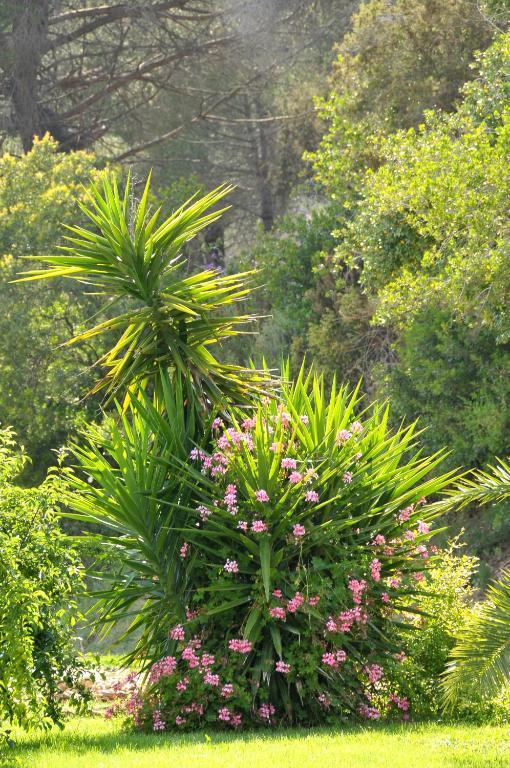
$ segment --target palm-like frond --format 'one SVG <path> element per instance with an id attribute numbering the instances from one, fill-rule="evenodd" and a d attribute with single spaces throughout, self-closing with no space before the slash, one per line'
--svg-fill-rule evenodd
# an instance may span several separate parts
<path id="1" fill-rule="evenodd" d="M 139 203 L 133 204 L 130 179 L 121 195 L 114 176 L 105 174 L 100 186 L 90 186 L 89 205 L 79 203 L 92 228 L 70 227 L 60 254 L 40 258 L 48 267 L 27 271 L 21 281 L 54 278 L 73 278 L 107 299 L 111 309 L 115 300 L 122 299 L 127 309 L 79 334 L 68 342 L 72 344 L 111 332 L 117 335 L 115 344 L 98 362 L 105 372 L 92 391 L 105 389 L 112 396 L 157 375 L 159 369 L 167 369 L 177 376 L 189 377 L 199 404 L 203 408 L 209 402 L 220 403 L 230 399 L 243 402 L 250 392 L 258 387 L 261 377 L 256 371 L 221 363 L 209 349 L 212 345 L 241 332 L 240 326 L 254 319 L 250 316 L 227 312 L 250 292 L 247 283 L 252 273 L 221 275 L 216 269 L 186 276 L 180 254 L 182 247 L 200 231 L 219 218 L 225 209 L 211 211 L 232 188 L 223 186 L 196 200 L 191 199 L 160 224 L 160 209 L 149 213 L 150 176 Z"/>
<path id="2" fill-rule="evenodd" d="M 510 497 L 510 465 L 499 458 L 496 466 L 489 465 L 488 471 L 478 470 L 473 471 L 454 484 L 452 488 L 447 491 L 445 498 L 438 502 L 437 506 L 445 511 L 449 509 L 460 509 L 472 503 L 487 504 L 501 501 Z"/>
<path id="3" fill-rule="evenodd" d="M 486 600 L 478 613 L 474 614 L 460 632 L 449 663 L 442 682 L 446 707 L 452 706 L 464 693 L 475 690 L 492 696 L 510 680 L 510 570 L 504 573 L 501 580 L 493 584 L 489 588 Z"/>
<path id="4" fill-rule="evenodd" d="M 70 449 L 77 467 L 67 470 L 68 495 L 66 499 L 68 517 L 90 524 L 100 524 L 103 532 L 100 537 L 101 553 L 106 556 L 106 563 L 100 559 L 90 573 L 98 589 L 93 591 L 96 624 L 105 635 L 116 622 L 129 622 L 124 637 L 139 635 L 126 659 L 140 664 L 168 653 L 171 642 L 168 637 L 168 616 L 182 619 L 188 585 L 186 563 L 180 556 L 181 537 L 174 531 L 187 525 L 189 494 L 181 482 L 178 470 L 174 469 L 176 460 L 184 461 L 193 443 L 195 426 L 182 407 L 185 395 L 178 380 L 175 388 L 167 373 L 162 370 L 160 377 L 163 402 L 154 404 L 153 399 L 141 392 L 131 399 L 128 410 L 120 409 L 102 425 L 87 427 Z"/>

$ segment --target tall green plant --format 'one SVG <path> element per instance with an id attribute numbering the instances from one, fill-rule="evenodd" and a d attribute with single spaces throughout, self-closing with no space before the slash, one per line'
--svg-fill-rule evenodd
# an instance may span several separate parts
<path id="1" fill-rule="evenodd" d="M 160 223 L 160 208 L 153 212 L 149 208 L 150 176 L 139 201 L 135 201 L 130 178 L 121 194 L 114 175 L 104 174 L 100 184 L 90 186 L 88 206 L 79 201 L 80 208 L 93 227 L 67 227 L 69 233 L 59 255 L 41 257 L 47 268 L 28 270 L 21 281 L 60 278 L 76 280 L 93 292 L 105 297 L 110 317 L 72 338 L 68 343 L 72 344 L 114 332 L 117 336 L 113 347 L 97 361 L 104 373 L 91 392 L 105 390 L 111 398 L 150 380 L 157 389 L 159 370 L 168 370 L 174 382 L 180 377 L 189 383 L 188 404 L 196 405 L 199 411 L 206 409 L 210 403 L 224 403 L 229 400 L 244 401 L 258 386 L 260 377 L 256 372 L 220 362 L 211 351 L 211 346 L 240 332 L 240 326 L 252 320 L 250 316 L 227 312 L 249 293 L 246 280 L 252 273 L 222 275 L 213 269 L 186 276 L 180 251 L 184 244 L 221 216 L 226 209 L 212 210 L 232 188 L 225 185 L 196 200 L 190 199 L 169 217 Z M 121 300 L 122 308 L 117 315 L 112 310 Z"/>

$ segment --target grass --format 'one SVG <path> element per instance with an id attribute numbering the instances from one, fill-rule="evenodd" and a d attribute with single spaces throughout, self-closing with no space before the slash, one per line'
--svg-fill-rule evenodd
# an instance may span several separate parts
<path id="1" fill-rule="evenodd" d="M 3 752 L 0 764 L 2 768 L 193 768 L 200 766 L 211 768 L 345 768 L 508 768 L 510 764 L 510 727 L 492 727 L 446 726 L 438 724 L 392 726 L 372 726 L 341 729 L 300 730 L 238 734 L 201 733 L 190 735 L 142 735 L 123 732 L 121 722 L 91 717 L 72 720 L 63 732 L 55 731 L 46 734 L 20 735 L 14 747 Z"/>

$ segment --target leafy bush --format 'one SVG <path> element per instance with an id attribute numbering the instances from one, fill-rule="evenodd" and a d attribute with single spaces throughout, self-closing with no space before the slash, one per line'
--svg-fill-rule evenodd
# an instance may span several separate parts
<path id="1" fill-rule="evenodd" d="M 61 685 L 72 687 L 77 681 L 80 671 L 73 640 L 73 626 L 76 610 L 74 599 L 81 582 L 81 567 L 78 559 L 59 529 L 55 514 L 58 490 L 49 484 L 30 490 L 21 489 L 12 484 L 12 480 L 23 468 L 26 459 L 23 453 L 15 450 L 13 436 L 9 430 L 3 430 L 0 436 L 0 727 L 17 724 L 27 727 L 47 727 L 52 723 L 60 723 L 62 716 Z M 77 704 L 82 697 L 78 686 L 74 700 Z"/>
<path id="2" fill-rule="evenodd" d="M 385 684 L 386 669 L 403 648 L 389 634 L 394 623 L 403 621 L 402 611 L 411 611 L 410 596 L 419 594 L 429 558 L 430 523 L 437 513 L 423 498 L 445 485 L 447 478 L 426 479 L 442 455 L 425 458 L 416 450 L 413 426 L 391 433 L 387 428 L 388 411 L 375 406 L 360 412 L 357 395 L 334 389 L 328 399 L 321 379 L 301 373 L 294 385 L 283 386 L 281 401 L 269 399 L 253 410 L 231 410 L 225 429 L 218 418 L 214 423 L 215 437 L 210 453 L 195 447 L 188 462 L 179 465 L 184 489 L 193 489 L 182 506 L 177 495 L 171 504 L 177 523 L 166 522 L 180 538 L 179 554 L 189 582 L 180 615 L 159 613 L 167 634 L 165 651 L 151 669 L 148 685 L 130 704 L 137 724 L 153 729 L 193 727 L 205 721 L 236 727 L 245 722 L 268 724 L 277 722 L 313 724 L 358 714 L 377 719 L 384 709 L 406 714 L 410 704 L 397 688 L 389 690 Z"/>

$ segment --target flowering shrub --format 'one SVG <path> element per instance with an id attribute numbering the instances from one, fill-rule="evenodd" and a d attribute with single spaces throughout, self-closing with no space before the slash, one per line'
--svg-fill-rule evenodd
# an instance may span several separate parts
<path id="1" fill-rule="evenodd" d="M 180 532 L 190 588 L 185 614 L 168 627 L 169 654 L 153 666 L 146 686 L 130 704 L 137 724 L 154 729 L 195 727 L 205 721 L 238 728 L 242 723 L 319 723 L 354 713 L 376 720 L 385 709 L 407 719 L 413 704 L 395 687 L 388 687 L 387 668 L 402 659 L 395 633 L 390 631 L 395 622 L 402 623 L 437 551 L 428 545 L 435 509 L 425 499 L 444 485 L 449 476 L 430 479 L 429 474 L 442 457 L 425 458 L 416 450 L 413 426 L 391 433 L 387 427 L 387 410 L 374 406 L 360 413 L 357 395 L 334 389 L 326 399 L 322 379 L 301 374 L 295 384 L 283 388 L 281 400 L 268 399 L 252 411 L 230 411 L 227 424 L 217 418 L 213 424 L 214 439 L 210 452 L 195 447 L 182 469 L 185 485 L 193 487 L 196 504 L 187 524 Z"/>

